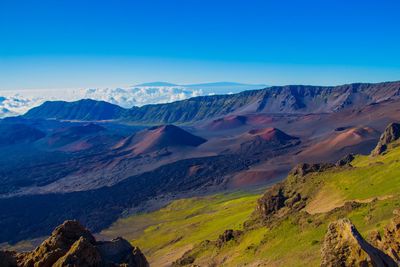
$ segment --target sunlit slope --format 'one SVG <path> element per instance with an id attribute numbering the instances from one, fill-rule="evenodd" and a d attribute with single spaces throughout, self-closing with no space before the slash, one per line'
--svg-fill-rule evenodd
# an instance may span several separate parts
<path id="1" fill-rule="evenodd" d="M 186 254 L 177 265 L 182 267 L 189 263 L 201 266 L 207 266 L 214 264 L 218 266 L 265 266 L 319 266 L 321 245 L 329 223 L 339 218 L 348 217 L 357 227 L 363 235 L 368 238 L 373 230 L 381 231 L 392 217 L 393 210 L 400 206 L 400 148 L 398 142 L 391 145 L 387 154 L 375 157 L 359 156 L 352 162 L 353 167 L 334 167 L 322 172 L 307 174 L 301 183 L 293 175 L 288 177 L 285 183 L 287 190 L 295 191 L 306 197 L 305 207 L 298 211 L 284 208 L 271 217 L 267 224 L 260 223 L 253 217 L 248 221 L 249 225 L 238 239 L 228 241 L 223 247 L 218 247 L 213 243 L 204 242 L 197 246 Z"/>
<path id="2" fill-rule="evenodd" d="M 214 264 L 218 266 L 257 266 L 258 264 L 272 266 L 319 266 L 321 244 L 329 223 L 339 218 L 346 217 L 350 218 L 364 236 L 368 237 L 373 230 L 381 231 L 391 218 L 393 210 L 400 205 L 400 142 L 391 144 L 386 154 L 374 157 L 368 156 L 357 156 L 351 163 L 352 167 L 348 166 L 330 168 L 324 171 L 306 174 L 301 182 L 293 175 L 289 175 L 284 186 L 306 197 L 305 206 L 300 210 L 286 210 L 277 215 L 266 225 L 258 221 L 254 212 L 257 199 L 261 196 L 241 193 L 186 199 L 175 201 L 165 208 L 148 214 L 136 215 L 120 220 L 102 234 L 109 236 L 122 235 L 141 247 L 154 266 L 164 266 L 172 263 L 188 251 L 178 265 L 193 264 L 208 266 Z M 244 230 L 239 238 L 227 242 L 221 247 L 216 246 L 214 241 L 227 229 Z M 248 226 L 244 227 L 245 221 Z"/>
<path id="3" fill-rule="evenodd" d="M 182 256 L 184 252 L 190 249 L 196 244 L 206 239 L 216 239 L 221 232 L 228 228 L 239 229 L 243 227 L 243 223 L 254 210 L 259 194 L 243 193 L 232 193 L 228 194 L 220 194 L 213 196 L 191 198 L 174 201 L 169 205 L 164 208 L 154 212 L 133 216 L 119 220 L 108 229 L 100 234 L 108 237 L 123 236 L 139 246 L 149 260 L 152 266 L 164 266 L 170 264 L 175 260 Z"/>

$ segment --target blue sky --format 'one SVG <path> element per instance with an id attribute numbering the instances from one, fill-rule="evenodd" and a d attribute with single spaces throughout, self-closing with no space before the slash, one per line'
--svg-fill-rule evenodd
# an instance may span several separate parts
<path id="1" fill-rule="evenodd" d="M 126 86 L 137 83 L 162 80 L 177 83 L 191 83 L 221 81 L 230 81 L 276 85 L 283 84 L 338 84 L 350 82 L 374 82 L 400 79 L 400 21 L 398 17 L 400 0 L 289 0 L 285 1 L 259 0 L 145 0 L 141 1 L 127 0 L 100 1 L 84 0 L 0 0 L 0 89 L 11 89 Z"/>

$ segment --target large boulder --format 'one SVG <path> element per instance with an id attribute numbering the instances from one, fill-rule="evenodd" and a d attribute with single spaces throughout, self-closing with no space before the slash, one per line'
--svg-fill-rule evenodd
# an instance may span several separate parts
<path id="1" fill-rule="evenodd" d="M 328 228 L 321 251 L 322 261 L 320 266 L 332 266 L 330 267 L 339 266 L 384 266 L 391 267 L 398 266 L 395 261 L 381 250 L 373 246 L 369 242 L 365 241 L 354 225 L 347 219 L 341 219 L 330 224 Z"/>
<path id="2" fill-rule="evenodd" d="M 400 124 L 398 123 L 391 123 L 385 130 L 383 134 L 382 134 L 378 143 L 375 149 L 373 150 L 372 155 L 373 156 L 381 155 L 383 153 L 387 150 L 388 144 L 389 144 L 399 139 L 400 139 Z"/>
<path id="3" fill-rule="evenodd" d="M 19 253 L 8 251 L 0 251 L 0 266 L 11 267 L 17 266 L 20 267 L 40 267 L 93 266 L 113 266 L 136 267 L 148 267 L 149 265 L 145 257 L 137 247 L 132 247 L 130 243 L 121 237 L 111 241 L 104 241 L 98 242 L 89 231 L 76 221 L 66 221 L 52 232 L 51 236 L 33 251 L 24 253 Z"/>

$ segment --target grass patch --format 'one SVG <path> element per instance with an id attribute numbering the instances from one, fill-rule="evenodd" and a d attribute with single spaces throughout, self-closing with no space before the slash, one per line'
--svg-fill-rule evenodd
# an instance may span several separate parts
<path id="1" fill-rule="evenodd" d="M 188 249 L 192 246 L 204 240 L 214 240 L 226 229 L 241 229 L 244 222 L 254 210 L 256 201 L 261 195 L 241 192 L 221 194 L 212 196 L 191 198 L 174 201 L 164 208 L 154 212 L 132 216 L 119 220 L 108 229 L 102 232 L 101 235 L 107 237 L 123 236 L 129 240 L 135 245 L 139 246 L 154 266 L 156 266 L 160 259 L 172 261 L 179 257 Z M 165 259 L 165 254 L 170 256 Z"/>

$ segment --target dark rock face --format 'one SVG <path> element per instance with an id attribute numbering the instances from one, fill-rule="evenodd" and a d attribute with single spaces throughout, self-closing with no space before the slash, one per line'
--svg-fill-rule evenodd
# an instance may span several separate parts
<path id="1" fill-rule="evenodd" d="M 376 147 L 372 153 L 373 157 L 379 155 L 383 153 L 387 150 L 387 145 L 399 139 L 400 139 L 400 124 L 398 123 L 391 123 L 385 130 L 383 134 L 382 134 L 378 143 Z"/>
<path id="2" fill-rule="evenodd" d="M 43 267 L 82 266 L 114 266 L 137 267 L 145 267 L 149 266 L 145 257 L 138 248 L 131 246 L 128 241 L 120 238 L 111 241 L 97 242 L 91 233 L 76 221 L 66 221 L 54 230 L 51 236 L 32 252 L 22 253 L 18 253 L 7 251 L 0 251 L 0 266 L 36 267 L 37 266 Z"/>
<path id="3" fill-rule="evenodd" d="M 296 210 L 296 211 L 302 209 L 305 205 L 306 198 L 303 198 L 300 193 L 297 192 L 290 189 L 286 188 L 284 184 L 277 184 L 269 189 L 259 200 L 255 211 L 258 217 L 262 218 L 265 221 L 269 221 L 275 214 L 279 214 L 284 215 Z"/>
<path id="4" fill-rule="evenodd" d="M 287 198 L 288 197 L 284 195 L 283 187 L 279 185 L 275 186 L 274 186 L 263 195 L 258 201 L 257 210 L 260 214 L 264 218 L 273 213 L 277 212 L 277 211 L 285 206 L 285 202 Z"/>
<path id="5" fill-rule="evenodd" d="M 354 225 L 347 219 L 341 219 L 330 224 L 328 228 L 321 251 L 321 258 L 322 256 L 321 266 L 379 266 L 398 266 L 395 260 L 385 253 L 386 251 L 376 247 L 365 241 Z"/>
<path id="6" fill-rule="evenodd" d="M 225 230 L 224 233 L 219 236 L 216 242 L 216 246 L 219 248 L 220 248 L 226 244 L 228 242 L 232 240 L 237 240 L 243 233 L 243 232 L 239 230 L 235 230 L 229 229 L 230 230 Z"/>
<path id="7" fill-rule="evenodd" d="M 322 172 L 330 168 L 334 167 L 334 165 L 329 163 L 323 163 L 313 164 L 301 163 L 303 164 L 298 164 L 291 172 L 292 175 L 296 176 L 300 176 L 302 177 L 310 173 L 318 172 Z"/>
<path id="8" fill-rule="evenodd" d="M 339 167 L 346 166 L 350 166 L 351 163 L 355 158 L 353 154 L 348 154 L 348 155 L 338 161 L 337 160 L 336 166 Z"/>

